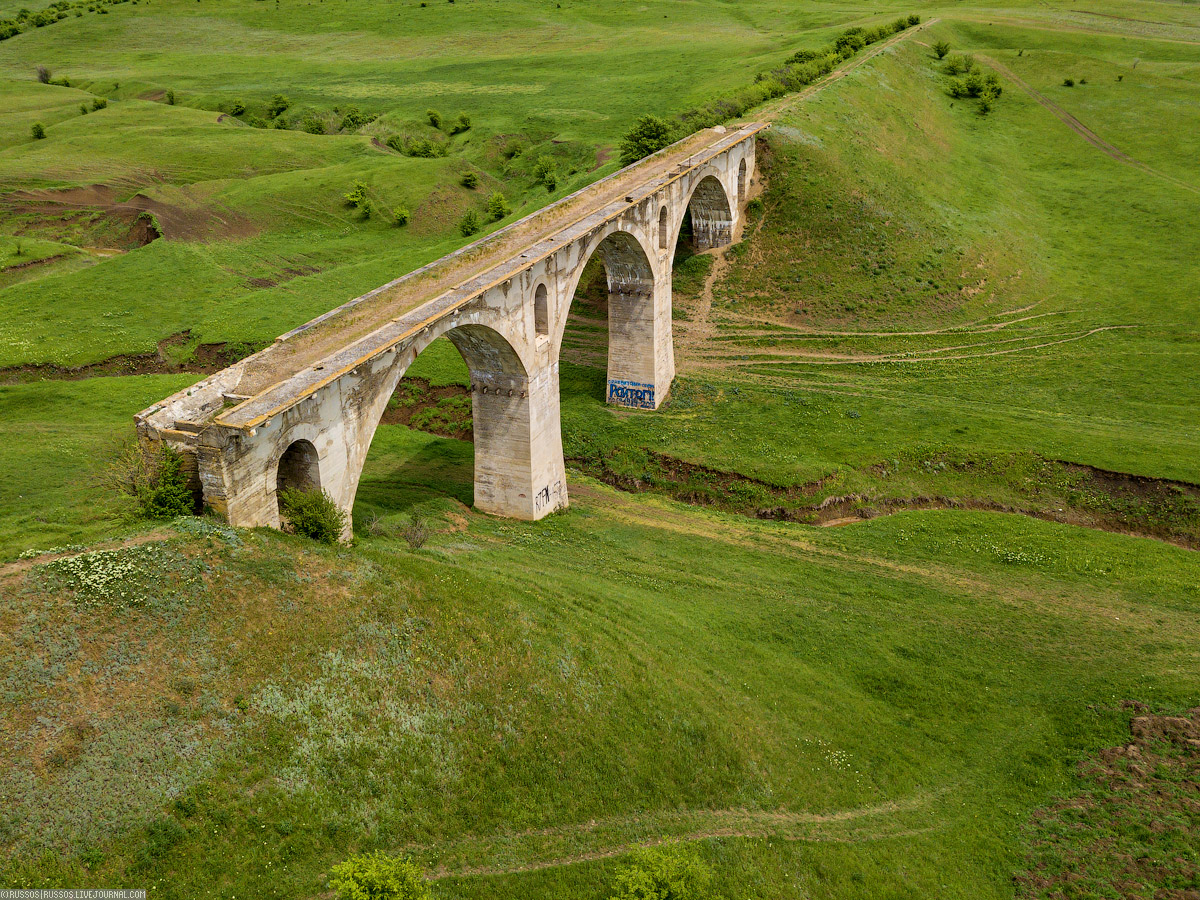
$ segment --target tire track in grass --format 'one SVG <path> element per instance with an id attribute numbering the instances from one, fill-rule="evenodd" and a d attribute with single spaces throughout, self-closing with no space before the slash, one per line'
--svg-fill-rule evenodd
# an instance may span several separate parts
<path id="1" fill-rule="evenodd" d="M 1028 84 L 1008 68 L 989 56 L 977 54 L 975 58 L 1014 83 L 1088 142 L 1115 160 L 1148 173 L 1194 193 L 1200 194 L 1200 189 L 1187 182 L 1162 172 L 1140 161 L 1129 156 L 1115 146 L 1103 139 L 1074 116 Z"/>

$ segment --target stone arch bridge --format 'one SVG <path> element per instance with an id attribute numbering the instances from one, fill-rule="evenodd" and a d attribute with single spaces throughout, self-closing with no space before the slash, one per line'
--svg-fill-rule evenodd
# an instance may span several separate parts
<path id="1" fill-rule="evenodd" d="M 584 265 L 595 255 L 604 263 L 609 293 L 608 403 L 651 410 L 663 403 L 674 377 L 671 296 L 672 259 L 678 233 L 688 210 L 698 250 L 729 244 L 741 217 L 755 162 L 755 136 L 765 124 L 702 131 L 440 260 L 347 303 L 282 336 L 267 348 L 136 415 L 142 442 L 165 441 L 194 463 L 204 503 L 236 526 L 280 526 L 278 492 L 285 487 L 322 488 L 349 516 L 372 438 L 398 382 L 419 353 L 438 337 L 446 336 L 461 353 L 470 371 L 475 442 L 474 501 L 478 510 L 531 521 L 568 505 L 559 417 L 559 353 L 569 308 Z"/>

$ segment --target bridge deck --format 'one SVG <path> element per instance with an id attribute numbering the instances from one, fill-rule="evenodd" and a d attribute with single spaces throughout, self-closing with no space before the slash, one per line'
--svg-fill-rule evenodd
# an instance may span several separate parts
<path id="1" fill-rule="evenodd" d="M 651 193 L 767 126 L 752 124 L 733 129 L 710 129 L 697 133 L 644 160 L 563 199 L 483 239 L 347 303 L 277 339 L 271 347 L 246 360 L 243 376 L 233 394 L 250 398 L 218 414 L 216 421 L 225 426 L 246 429 L 254 427 L 363 362 L 413 335 L 495 285 L 499 284 L 622 212 Z"/>

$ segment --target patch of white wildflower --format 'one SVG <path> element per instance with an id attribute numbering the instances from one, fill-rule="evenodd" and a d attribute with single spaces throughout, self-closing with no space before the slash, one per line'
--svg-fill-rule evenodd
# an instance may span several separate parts
<path id="1" fill-rule="evenodd" d="M 35 566 L 36 577 L 46 589 L 63 591 L 79 606 L 116 610 L 144 606 L 156 600 L 174 599 L 183 590 L 197 587 L 200 583 L 200 565 L 179 553 L 165 547 L 159 542 L 139 546 L 92 551 L 54 559 Z"/>

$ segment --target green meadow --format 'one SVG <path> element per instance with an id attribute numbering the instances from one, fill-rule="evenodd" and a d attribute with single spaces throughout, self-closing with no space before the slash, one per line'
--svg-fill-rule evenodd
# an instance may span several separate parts
<path id="1" fill-rule="evenodd" d="M 99 5 L 0 42 L 0 734 L 0 886 L 147 887 L 153 897 L 331 897 L 329 867 L 375 849 L 416 861 L 436 898 L 608 899 L 635 847 L 684 841 L 713 872 L 712 898 L 1153 897 L 1200 888 L 1195 819 L 1173 823 L 1181 845 L 1113 820 L 1087 886 L 1065 894 L 1083 830 L 1039 831 L 1043 809 L 1084 802 L 1080 764 L 1129 739 L 1133 703 L 1173 716 L 1200 705 L 1200 216 L 1200 5 L 1159 0 L 900 7 L 752 0 L 366 2 L 362 0 L 146 0 Z M 758 151 L 762 184 L 739 242 L 713 258 L 676 250 L 676 384 L 659 412 L 633 413 L 604 406 L 605 319 L 581 295 L 564 343 L 560 393 L 571 508 L 535 524 L 494 519 L 471 510 L 473 444 L 396 425 L 379 427 L 356 500 L 354 544 L 330 548 L 291 534 L 231 529 L 211 518 L 137 520 L 102 475 L 143 408 L 199 378 L 187 370 L 209 344 L 241 352 L 466 243 L 458 220 L 501 190 L 520 217 L 616 169 L 619 139 L 639 115 L 672 116 L 746 86 L 794 52 L 912 12 L 931 23 L 808 96 L 789 95 L 743 117 L 773 123 Z M 951 95 L 936 40 L 1001 78 L 993 109 Z M 465 384 L 465 368 L 449 343 L 435 342 L 408 373 L 436 388 Z M 89 366 L 156 352 L 183 371 L 89 377 Z M 1126 844 L 1160 868 L 1135 886 L 1122 868 Z M 387 139 L 433 142 L 444 155 L 404 156 Z M 369 218 L 343 200 L 356 181 L 367 184 Z M 404 538 L 416 517 L 430 532 L 419 549 Z M 548 157 L 558 177 L 550 191 L 535 173 Z M 352 107 L 371 121 L 342 127 Z M 0 20 L 25 4 L 0 0 Z"/>

